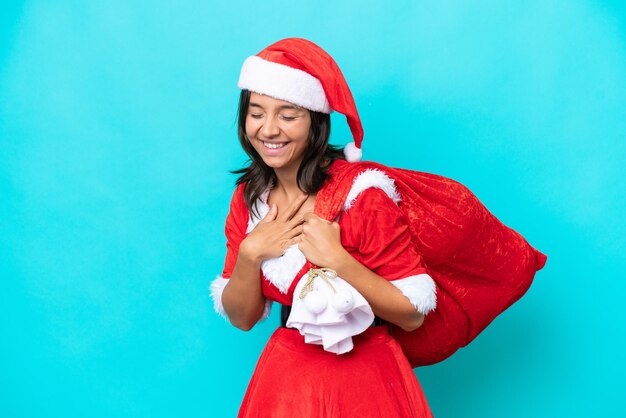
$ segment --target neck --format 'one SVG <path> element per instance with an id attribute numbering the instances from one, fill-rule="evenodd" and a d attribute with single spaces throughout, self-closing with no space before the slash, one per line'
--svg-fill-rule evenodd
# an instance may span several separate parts
<path id="1" fill-rule="evenodd" d="M 277 180 L 276 190 L 291 200 L 302 193 L 297 182 L 297 176 L 299 165 L 294 168 L 290 167 L 285 167 L 274 169 Z M 330 165 L 330 160 L 324 159 L 321 165 L 323 167 Z"/>
<path id="2" fill-rule="evenodd" d="M 274 169 L 276 176 L 277 180 L 277 184 L 275 188 L 282 194 L 289 198 L 298 195 L 302 193 L 298 186 L 297 179 L 298 166 L 294 169 L 290 168 L 286 168 Z"/>

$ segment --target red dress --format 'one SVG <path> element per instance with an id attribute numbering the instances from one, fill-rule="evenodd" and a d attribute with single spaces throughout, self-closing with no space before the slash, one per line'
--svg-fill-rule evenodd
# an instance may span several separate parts
<path id="1" fill-rule="evenodd" d="M 401 348 L 383 325 L 369 328 L 352 338 L 353 348 L 342 355 L 327 351 L 320 345 L 306 343 L 299 330 L 280 327 L 272 335 L 261 355 L 241 405 L 238 417 L 313 417 L 317 418 L 364 417 L 431 417 L 431 413 L 419 383 Z M 371 270 L 390 281 L 421 311 L 426 314 L 436 307 L 435 287 L 421 258 L 413 245 L 405 216 L 397 205 L 398 196 L 393 194 L 393 182 L 380 172 L 367 175 L 355 184 L 339 217 L 342 244 L 351 255 Z M 295 245 L 285 256 L 264 264 L 261 275 L 263 292 L 267 300 L 265 318 L 269 313 L 272 301 L 291 306 L 296 283 L 311 268 Z M 240 242 L 258 221 L 244 206 L 241 185 L 234 193 L 226 226 L 227 254 L 224 272 L 212 285 L 216 310 L 222 313 L 221 292 L 234 267 Z M 257 204 L 263 217 L 268 209 L 263 200 L 267 198 L 267 192 Z"/>

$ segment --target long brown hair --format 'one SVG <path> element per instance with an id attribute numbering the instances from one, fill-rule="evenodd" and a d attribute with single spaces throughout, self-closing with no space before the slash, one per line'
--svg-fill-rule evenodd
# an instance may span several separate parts
<path id="1" fill-rule="evenodd" d="M 320 190 L 324 182 L 328 178 L 327 169 L 335 159 L 344 159 L 343 149 L 329 144 L 330 130 L 331 130 L 330 115 L 320 112 L 310 111 L 311 125 L 309 132 L 309 144 L 304 153 L 302 162 L 298 170 L 297 181 L 299 188 L 306 193 L 315 193 Z M 265 164 L 263 160 L 251 144 L 246 134 L 245 122 L 250 100 L 251 91 L 244 89 L 240 95 L 238 114 L 238 135 L 241 146 L 249 158 L 250 165 L 230 172 L 234 174 L 241 174 L 236 181 L 236 185 L 244 184 L 244 199 L 248 210 L 255 210 L 254 202 L 262 195 L 265 190 L 278 184 L 274 170 Z M 322 168 L 321 163 L 323 159 L 326 163 Z"/>

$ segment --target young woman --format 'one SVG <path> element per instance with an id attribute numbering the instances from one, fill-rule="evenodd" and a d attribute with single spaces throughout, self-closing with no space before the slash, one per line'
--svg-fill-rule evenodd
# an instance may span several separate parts
<path id="1" fill-rule="evenodd" d="M 303 39 L 290 38 L 277 42 L 244 62 L 240 78 L 239 138 L 252 163 L 240 172 L 226 224 L 227 254 L 223 275 L 213 282 L 212 289 L 216 310 L 227 317 L 234 326 L 247 331 L 267 315 L 274 300 L 283 306 L 283 324 L 272 335 L 259 360 L 239 412 L 240 417 L 429 417 L 431 413 L 419 383 L 399 345 L 389 334 L 386 324 L 391 323 L 409 331 L 420 327 L 426 314 L 436 308 L 435 286 L 414 246 L 391 179 L 376 170 L 366 170 L 349 185 L 350 192 L 337 219 L 332 222 L 318 216 L 317 196 L 333 184 L 333 175 L 349 164 L 341 150 L 329 145 L 330 113 L 334 110 L 346 115 L 355 140 L 346 150 L 347 160 L 358 160 L 363 133 L 354 102 L 345 80 L 332 58 L 318 46 Z"/>

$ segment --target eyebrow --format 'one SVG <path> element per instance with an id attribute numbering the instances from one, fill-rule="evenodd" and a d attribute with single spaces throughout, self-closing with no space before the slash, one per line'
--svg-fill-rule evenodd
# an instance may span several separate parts
<path id="1" fill-rule="evenodd" d="M 300 111 L 304 109 L 302 108 L 294 105 L 288 104 L 284 105 L 281 105 L 278 110 L 289 109 Z M 254 102 L 250 102 L 249 107 L 257 107 L 262 109 L 263 107 L 259 104 Z"/>

